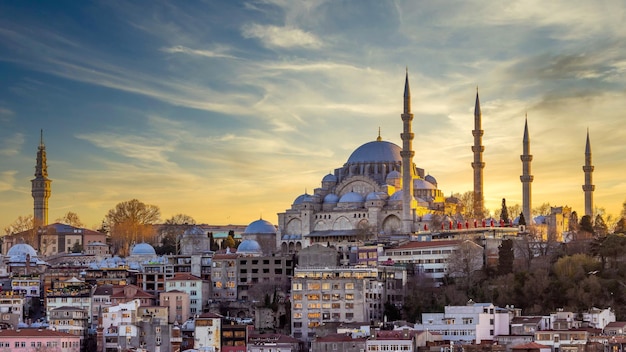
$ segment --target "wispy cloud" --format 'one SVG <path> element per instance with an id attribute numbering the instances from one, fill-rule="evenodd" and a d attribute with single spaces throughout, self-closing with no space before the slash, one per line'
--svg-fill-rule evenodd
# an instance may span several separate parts
<path id="1" fill-rule="evenodd" d="M 289 48 L 302 48 L 315 49 L 319 48 L 323 45 L 322 41 L 313 34 L 294 27 L 281 27 L 272 25 L 249 24 L 242 27 L 242 34 L 244 38 L 252 38 L 259 39 L 263 45 L 268 47 Z"/>
<path id="2" fill-rule="evenodd" d="M 211 50 L 193 49 L 180 45 L 171 47 L 163 48 L 161 50 L 168 53 L 179 53 L 198 56 L 210 58 L 223 58 L 238 59 L 234 56 L 229 54 L 223 53 L 229 49 L 223 48 L 219 48 L 216 50 Z"/>
<path id="3" fill-rule="evenodd" d="M 13 134 L 14 135 L 0 139 L 0 155 L 9 156 L 14 156 L 20 153 L 25 140 L 24 135 L 20 133 Z"/>
<path id="4" fill-rule="evenodd" d="M 0 122 L 7 122 L 11 120 L 14 114 L 15 113 L 11 110 L 0 106 Z"/>
<path id="5" fill-rule="evenodd" d="M 16 182 L 15 177 L 18 171 L 14 170 L 6 170 L 8 171 L 4 171 L 0 172 L 0 192 L 14 190 L 15 184 Z"/>

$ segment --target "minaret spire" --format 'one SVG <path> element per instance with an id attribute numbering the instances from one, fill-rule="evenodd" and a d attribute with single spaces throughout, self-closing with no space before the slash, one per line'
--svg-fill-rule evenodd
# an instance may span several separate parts
<path id="1" fill-rule="evenodd" d="M 586 143 L 585 152 L 585 166 L 584 164 L 583 169 L 585 176 L 585 183 L 582 187 L 584 192 L 585 198 L 585 215 L 593 216 L 593 193 L 595 189 L 595 185 L 592 184 L 592 174 L 594 170 L 594 166 L 592 164 L 592 156 L 590 142 L 589 134 L 589 130 L 587 129 Z"/>
<path id="2" fill-rule="evenodd" d="M 480 219 L 484 218 L 483 210 L 484 206 L 483 179 L 483 170 L 485 166 L 483 159 L 484 146 L 482 144 L 482 137 L 484 133 L 482 129 L 482 116 L 480 106 L 479 95 L 477 86 L 474 114 L 474 120 L 475 126 L 472 132 L 474 139 L 474 145 L 471 147 L 474 154 L 474 160 L 471 165 L 474 171 L 474 200 L 473 209 L 476 218 Z"/>
<path id="3" fill-rule="evenodd" d="M 45 145 L 43 141 L 43 130 L 40 131 L 40 143 L 38 147 L 35 172 L 35 178 L 31 180 L 31 193 L 34 200 L 34 213 L 35 227 L 48 225 L 48 202 L 51 192 L 51 181 L 48 177 L 47 164 Z"/>
<path id="4" fill-rule="evenodd" d="M 530 142 L 528 130 L 527 116 L 526 114 L 523 141 L 523 153 L 520 157 L 522 162 L 522 169 L 523 173 L 520 177 L 522 184 L 522 192 L 523 200 L 522 211 L 528 225 L 532 223 L 531 210 L 532 203 L 531 184 L 534 178 L 531 174 L 531 162 L 533 157 L 530 153 Z"/>
<path id="5" fill-rule="evenodd" d="M 412 141 L 414 137 L 411 126 L 414 115 L 411 112 L 411 104 L 409 83 L 408 74 L 408 67 L 406 73 L 404 93 L 403 97 L 404 103 L 403 112 L 401 118 L 403 122 L 403 133 L 401 133 L 401 137 L 403 144 L 403 148 L 400 153 L 402 160 L 402 229 L 403 233 L 411 233 L 413 230 L 413 211 L 414 207 L 413 200 L 413 160 L 414 152 L 412 148 Z"/>

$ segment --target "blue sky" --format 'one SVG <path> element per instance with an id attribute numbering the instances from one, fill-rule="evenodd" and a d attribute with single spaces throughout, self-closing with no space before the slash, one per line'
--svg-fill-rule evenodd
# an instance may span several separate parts
<path id="1" fill-rule="evenodd" d="M 19 216 L 33 213 L 30 190 L 40 129 L 44 130 L 52 189 L 49 216 L 51 221 L 72 210 L 90 227 L 96 226 L 117 203 L 135 198 L 161 208 L 163 220 L 181 212 L 209 224 L 247 224 L 261 217 L 273 223 L 300 193 L 319 187 L 322 176 L 345 163 L 353 149 L 376 138 L 380 126 L 382 138 L 400 145 L 403 75 L 408 66 L 411 85 L 417 165 L 436 177 L 445 195 L 472 190 L 473 104 L 478 86 L 483 112 L 486 206 L 497 210 L 503 197 L 509 205 L 521 204 L 520 159 L 525 113 L 531 137 L 533 204 L 569 205 L 580 214 L 584 212 L 582 188 L 585 138 L 589 128 L 593 155 L 596 206 L 618 216 L 626 196 L 626 130 L 623 123 L 626 110 L 626 7 L 622 1 L 349 1 L 6 1 L 0 3 L 0 224 L 3 228 Z"/>

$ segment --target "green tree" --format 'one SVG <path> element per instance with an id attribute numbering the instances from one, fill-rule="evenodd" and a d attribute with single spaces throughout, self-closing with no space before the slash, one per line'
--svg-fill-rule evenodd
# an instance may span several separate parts
<path id="1" fill-rule="evenodd" d="M 593 226 L 593 231 L 595 235 L 599 236 L 603 236 L 607 235 L 608 231 L 608 227 L 605 222 L 603 218 L 600 214 L 598 214 L 595 219 Z"/>
<path id="2" fill-rule="evenodd" d="M 581 218 L 580 223 L 580 229 L 582 230 L 590 233 L 593 234 L 594 232 L 591 216 L 587 215 L 585 215 Z"/>
<path id="3" fill-rule="evenodd" d="M 503 240 L 498 248 L 498 275 L 505 275 L 513 272 L 514 257 L 513 242 L 512 238 Z"/>
<path id="4" fill-rule="evenodd" d="M 83 251 L 83 247 L 79 242 L 75 242 L 72 247 L 71 250 L 72 253 L 81 253 Z"/>
<path id="5" fill-rule="evenodd" d="M 500 220 L 503 220 L 507 225 L 510 222 L 508 210 L 506 204 L 506 199 L 504 198 L 503 197 L 502 202 L 500 217 Z"/>
<path id="6" fill-rule="evenodd" d="M 143 203 L 136 199 L 119 203 L 114 208 L 109 211 L 104 220 L 105 224 L 109 229 L 111 247 L 114 254 L 127 255 L 131 244 L 153 238 L 154 232 L 153 225 L 159 221 L 160 215 L 160 209 L 156 206 Z"/>
<path id="7" fill-rule="evenodd" d="M 222 242 L 222 249 L 233 248 L 237 247 L 236 246 L 236 242 L 233 235 L 229 234 Z"/>
<path id="8" fill-rule="evenodd" d="M 626 234 L 626 218 L 622 217 L 616 222 L 615 227 L 613 233 L 618 234 Z"/>
<path id="9" fill-rule="evenodd" d="M 520 225 L 524 225 L 525 226 L 527 224 L 524 216 L 523 212 L 520 212 L 518 224 Z"/>

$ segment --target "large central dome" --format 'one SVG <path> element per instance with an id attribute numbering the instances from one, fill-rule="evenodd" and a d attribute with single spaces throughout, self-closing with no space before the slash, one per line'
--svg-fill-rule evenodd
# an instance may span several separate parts
<path id="1" fill-rule="evenodd" d="M 390 142 L 377 140 L 362 145 L 351 154 L 347 162 L 348 164 L 357 163 L 380 162 L 401 162 L 402 160 L 401 155 L 400 157 L 401 148 L 395 144 Z"/>

